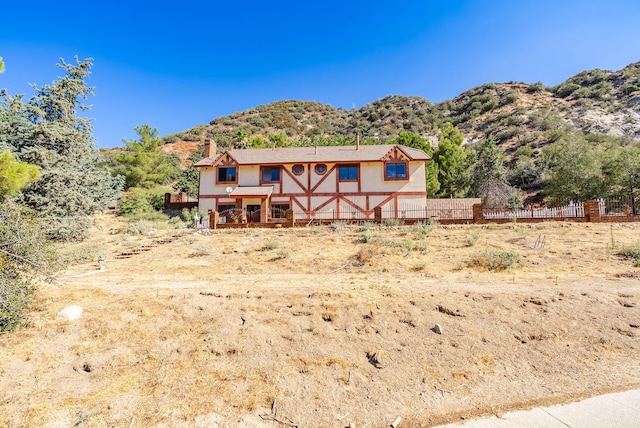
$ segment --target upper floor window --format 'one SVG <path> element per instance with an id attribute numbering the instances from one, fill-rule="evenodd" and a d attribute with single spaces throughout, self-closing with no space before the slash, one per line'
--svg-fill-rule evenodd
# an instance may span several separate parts
<path id="1" fill-rule="evenodd" d="M 264 182 L 279 182 L 280 180 L 280 166 L 275 166 L 277 167 L 262 167 L 261 172 L 261 181 Z"/>
<path id="2" fill-rule="evenodd" d="M 400 179 L 408 179 L 407 166 L 407 162 L 399 162 L 397 163 L 385 163 L 385 179 L 389 180 Z"/>
<path id="3" fill-rule="evenodd" d="M 226 183 L 237 182 L 237 167 L 218 167 L 218 172 L 217 179 L 219 183 Z"/>
<path id="4" fill-rule="evenodd" d="M 292 168 L 292 172 L 296 175 L 301 175 L 304 171 L 304 166 L 301 164 L 294 164 Z"/>
<path id="5" fill-rule="evenodd" d="M 316 165 L 315 166 L 315 170 L 317 174 L 322 175 L 326 173 L 327 169 L 327 168 L 326 164 L 318 164 Z"/>
<path id="6" fill-rule="evenodd" d="M 340 165 L 338 168 L 338 176 L 340 181 L 357 181 L 359 177 L 359 166 L 356 164 L 352 164 L 350 165 Z"/>

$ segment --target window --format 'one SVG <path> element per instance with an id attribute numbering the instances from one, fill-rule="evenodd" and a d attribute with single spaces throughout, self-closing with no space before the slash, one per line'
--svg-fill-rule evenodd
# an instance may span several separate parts
<path id="1" fill-rule="evenodd" d="M 408 179 L 407 172 L 407 166 L 406 162 L 402 162 L 398 163 L 385 163 L 385 179 L 389 180 Z"/>
<path id="2" fill-rule="evenodd" d="M 236 167 L 218 167 L 218 174 L 217 178 L 219 183 L 226 183 L 237 182 L 237 176 L 236 171 L 237 171 Z"/>
<path id="3" fill-rule="evenodd" d="M 261 181 L 264 182 L 279 182 L 280 180 L 280 166 L 276 166 L 278 167 L 262 167 L 261 172 Z"/>
<path id="4" fill-rule="evenodd" d="M 286 213 L 289 209 L 290 205 L 288 204 L 272 204 L 271 207 L 271 218 L 286 218 Z"/>
<path id="5" fill-rule="evenodd" d="M 339 181 L 358 181 L 358 169 L 359 171 L 358 165 L 342 165 L 338 167 L 338 171 Z"/>
<path id="6" fill-rule="evenodd" d="M 301 164 L 295 164 L 294 166 L 293 164 L 292 170 L 295 175 L 301 175 L 304 171 L 304 166 Z"/>
<path id="7" fill-rule="evenodd" d="M 316 165 L 315 166 L 315 171 L 317 174 L 322 175 L 326 173 L 327 169 L 326 165 L 324 164 L 318 164 Z"/>

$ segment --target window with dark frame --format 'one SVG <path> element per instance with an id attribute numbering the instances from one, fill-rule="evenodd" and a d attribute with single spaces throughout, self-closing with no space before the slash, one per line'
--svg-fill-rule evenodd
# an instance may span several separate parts
<path id="1" fill-rule="evenodd" d="M 271 218 L 286 218 L 286 213 L 289 209 L 290 205 L 288 204 L 272 204 L 271 207 Z"/>
<path id="2" fill-rule="evenodd" d="M 385 163 L 385 179 L 391 179 L 389 180 L 400 179 L 408 179 L 407 170 L 407 166 L 406 162 L 401 162 L 397 163 Z"/>
<path id="3" fill-rule="evenodd" d="M 316 165 L 315 166 L 315 171 L 317 174 L 322 175 L 326 173 L 327 169 L 327 168 L 326 164 L 318 164 Z"/>
<path id="4" fill-rule="evenodd" d="M 338 168 L 338 176 L 340 181 L 357 181 L 359 177 L 359 166 L 356 164 L 351 164 L 349 165 L 340 165 Z"/>
<path id="5" fill-rule="evenodd" d="M 292 172 L 296 175 L 301 175 L 304 171 L 304 166 L 301 164 L 294 164 L 292 168 Z"/>
<path id="6" fill-rule="evenodd" d="M 236 174 L 237 168 L 235 167 L 218 167 L 218 182 L 224 183 L 229 182 L 236 182 L 237 180 L 237 172 Z"/>
<path id="7" fill-rule="evenodd" d="M 277 167 L 262 167 L 261 172 L 262 182 L 279 182 L 280 180 L 280 166 L 275 166 Z"/>

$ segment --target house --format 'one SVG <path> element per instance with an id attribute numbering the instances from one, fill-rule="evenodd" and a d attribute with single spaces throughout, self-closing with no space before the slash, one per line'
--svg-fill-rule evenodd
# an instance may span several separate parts
<path id="1" fill-rule="evenodd" d="M 380 145 L 328 146 L 261 149 L 233 149 L 217 154 L 214 146 L 208 139 L 205 143 L 205 158 L 193 165 L 200 169 L 199 200 L 199 209 L 205 211 L 218 211 L 222 221 L 265 222 L 275 218 L 283 218 L 287 210 L 293 210 L 298 218 L 324 220 L 347 219 L 373 219 L 374 209 L 379 206 L 386 212 L 385 217 L 404 217 L 409 211 L 424 219 L 426 214 L 425 163 L 431 159 L 424 151 L 404 146 L 390 144 Z"/>

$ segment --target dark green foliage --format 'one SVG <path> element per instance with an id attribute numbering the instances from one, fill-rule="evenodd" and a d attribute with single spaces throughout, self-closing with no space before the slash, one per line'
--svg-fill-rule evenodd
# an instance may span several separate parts
<path id="1" fill-rule="evenodd" d="M 90 75 L 91 62 L 88 58 L 81 62 L 76 59 L 76 64 L 68 64 L 64 61 L 58 66 L 67 72 L 62 78 L 40 89 L 34 87 L 36 94 L 27 103 L 23 102 L 21 96 L 11 97 L 6 92 L 2 93 L 3 102 L 1 107 L 3 120 L 0 126 L 0 143 L 9 146 L 11 152 L 21 161 L 36 165 L 40 169 L 41 179 L 24 187 L 20 200 L 33 209 L 38 216 L 46 220 L 46 233 L 53 238 L 62 240 L 81 239 L 91 222 L 89 216 L 115 200 L 123 182 L 97 167 L 98 158 L 94 152 L 92 129 L 89 120 L 76 115 L 76 111 L 89 109 L 79 101 L 93 94 L 84 81 Z"/>
<path id="2" fill-rule="evenodd" d="M 459 129 L 447 122 L 443 126 L 440 133 L 439 142 L 438 146 L 433 153 L 432 159 L 438 166 L 438 180 L 440 184 L 440 188 L 438 192 L 435 196 L 442 197 L 465 197 L 470 189 L 470 167 L 473 161 L 472 153 L 466 150 L 462 147 L 463 137 Z"/>
<path id="3" fill-rule="evenodd" d="M 578 89 L 581 87 L 577 84 L 570 81 L 568 81 L 561 84 L 554 89 L 555 94 L 561 98 L 565 98 L 569 96 Z"/>
<path id="4" fill-rule="evenodd" d="M 161 152 L 161 141 L 158 136 L 157 128 L 151 128 L 147 123 L 135 128 L 140 138 L 136 140 L 125 140 L 126 149 L 117 155 L 116 160 L 117 164 L 112 168 L 112 174 L 116 176 L 120 175 L 125 177 L 125 189 L 135 188 L 133 187 L 150 188 L 164 184 L 171 178 L 179 173 L 179 159 Z"/>
<path id="5" fill-rule="evenodd" d="M 543 82 L 536 82 L 536 83 L 528 85 L 527 89 L 527 93 L 531 93 L 540 92 L 546 90 L 546 87 L 541 83 Z"/>
<path id="6" fill-rule="evenodd" d="M 543 189 L 546 198 L 555 203 L 566 203 L 570 201 L 583 201 L 607 196 L 608 190 L 608 184 L 605 180 L 603 173 L 603 158 L 601 153 L 589 143 L 579 133 L 572 133 L 551 145 L 544 148 L 542 161 L 548 170 L 543 183 Z"/>
<path id="7" fill-rule="evenodd" d="M 12 203 L 0 204 L 0 332 L 10 331 L 24 324 L 26 310 L 31 303 L 33 294 L 36 289 L 35 283 L 38 278 L 46 276 L 51 272 L 50 264 L 53 258 L 37 220 L 26 214 L 25 209 Z"/>

